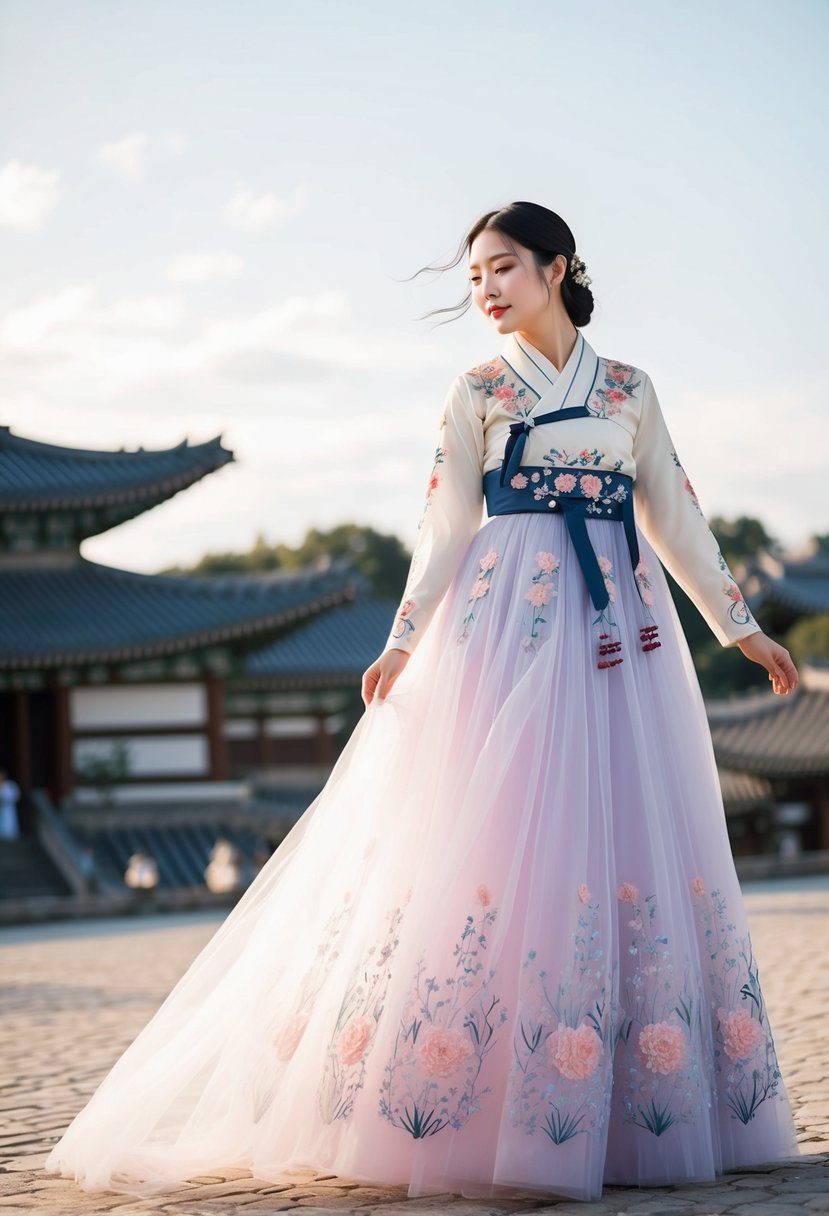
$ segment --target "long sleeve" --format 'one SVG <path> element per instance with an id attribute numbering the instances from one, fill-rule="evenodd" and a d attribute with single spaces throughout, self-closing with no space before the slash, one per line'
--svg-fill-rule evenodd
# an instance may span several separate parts
<path id="1" fill-rule="evenodd" d="M 701 509 L 692 485 L 680 463 L 650 377 L 643 373 L 643 401 L 633 445 L 635 468 L 634 498 L 636 521 L 663 564 L 697 607 L 721 645 L 727 648 L 760 629 L 740 591 Z"/>
<path id="2" fill-rule="evenodd" d="M 461 373 L 449 387 L 444 401 L 433 465 L 428 480 L 425 499 L 405 589 L 385 647 L 413 652 L 423 635 L 449 585 L 460 560 L 482 521 L 484 439 L 482 418 L 478 415 L 466 377 Z"/>

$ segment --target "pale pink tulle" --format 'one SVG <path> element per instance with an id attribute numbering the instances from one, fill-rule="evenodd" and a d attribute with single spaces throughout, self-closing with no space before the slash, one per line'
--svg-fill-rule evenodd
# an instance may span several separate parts
<path id="1" fill-rule="evenodd" d="M 386 701 L 367 708 L 321 792 L 144 1030 L 121 1057 L 51 1153 L 45 1168 L 74 1177 L 85 1187 L 148 1194 L 223 1165 L 241 1165 L 270 1181 L 291 1165 L 319 1167 L 350 1178 L 408 1185 L 410 1197 L 448 1190 L 471 1196 L 508 1194 L 514 1189 L 586 1199 L 600 1196 L 603 1181 L 641 1185 L 711 1179 L 721 1170 L 798 1154 L 792 1115 L 776 1060 L 729 844 L 711 742 L 699 686 L 659 561 L 640 532 L 661 647 L 641 650 L 642 607 L 621 525 L 588 519 L 594 549 L 610 566 L 621 664 L 599 669 L 594 611 L 562 518 L 531 513 L 490 518 L 469 545 L 443 602 Z M 767 1085 L 761 1102 L 749 1089 L 754 1070 Z"/>

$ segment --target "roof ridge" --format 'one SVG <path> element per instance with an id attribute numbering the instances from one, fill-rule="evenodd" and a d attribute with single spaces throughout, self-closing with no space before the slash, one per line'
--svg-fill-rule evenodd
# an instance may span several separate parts
<path id="1" fill-rule="evenodd" d="M 223 432 L 205 441 L 192 444 L 187 436 L 177 443 L 161 448 L 145 448 L 142 444 L 134 450 L 129 450 L 122 446 L 120 449 L 88 449 L 49 443 L 13 433 L 9 425 L 0 424 L 0 449 L 14 449 L 28 451 L 33 454 L 42 453 L 44 457 L 59 455 L 61 459 L 84 458 L 102 458 L 107 459 L 127 457 L 148 456 L 156 457 L 181 450 L 192 452 L 201 450 L 221 448 Z"/>

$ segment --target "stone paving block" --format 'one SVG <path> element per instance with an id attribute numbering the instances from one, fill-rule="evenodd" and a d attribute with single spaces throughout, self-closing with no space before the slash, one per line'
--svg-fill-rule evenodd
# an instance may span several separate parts
<path id="1" fill-rule="evenodd" d="M 688 1211 L 694 1216 L 788 1216 L 788 1212 L 829 1212 L 829 1041 L 824 1033 L 824 1014 L 829 996 L 829 961 L 815 956 L 814 938 L 829 939 L 829 890 L 777 891 L 768 889 L 746 896 L 754 948 L 783 1073 L 794 1108 L 801 1156 L 735 1170 L 715 1180 L 659 1188 L 606 1186 L 600 1199 L 589 1203 L 530 1194 L 512 1199 L 467 1199 L 450 1194 L 407 1199 L 406 1188 L 364 1183 L 309 1166 L 284 1171 L 279 1181 L 256 1179 L 246 1168 L 222 1166 L 145 1200 L 115 1192 L 92 1192 L 42 1171 L 46 1154 L 116 1060 L 150 1018 L 196 954 L 215 932 L 218 922 L 136 925 L 129 932 L 129 950 L 124 950 L 124 935 L 102 933 L 6 943 L 0 930 L 0 970 L 15 978 L 0 991 L 0 1152 L 0 1216 L 37 1211 L 38 1216 L 93 1216 L 110 1211 L 121 1216 L 207 1216 L 302 1209 L 303 1213 L 356 1211 L 384 1216 L 405 1211 L 406 1216 L 509 1216 L 513 1213 L 556 1213 L 560 1216 L 675 1216 Z"/>

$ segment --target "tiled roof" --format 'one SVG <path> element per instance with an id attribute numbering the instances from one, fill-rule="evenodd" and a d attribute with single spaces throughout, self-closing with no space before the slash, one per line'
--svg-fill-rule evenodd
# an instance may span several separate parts
<path id="1" fill-rule="evenodd" d="M 744 814 L 769 805 L 774 802 L 772 787 L 767 779 L 731 769 L 720 767 L 718 771 L 722 794 L 727 814 L 732 815 Z"/>
<path id="2" fill-rule="evenodd" d="M 0 506 L 5 511 L 53 510 L 120 504 L 156 503 L 164 500 L 234 459 L 233 453 L 221 445 L 221 435 L 200 444 L 190 445 L 186 439 L 172 448 L 155 450 L 97 450 L 73 448 L 36 441 L 13 434 L 9 426 L 0 426 Z"/>
<path id="3" fill-rule="evenodd" d="M 813 539 L 802 553 L 776 558 L 763 552 L 746 564 L 744 573 L 740 580 L 740 586 L 753 611 L 760 612 L 763 607 L 776 605 L 800 615 L 810 615 L 829 612 L 829 553 Z"/>
<path id="4" fill-rule="evenodd" d="M 280 686 L 293 686 L 336 683 L 339 675 L 351 684 L 355 672 L 361 672 L 377 658 L 384 648 L 399 601 L 366 593 L 308 619 L 296 628 L 248 655 L 246 662 L 247 674 L 258 682 L 269 679 Z M 243 678 L 234 685 L 244 686 Z"/>
<path id="5" fill-rule="evenodd" d="M 793 693 L 782 695 L 766 692 L 706 703 L 706 710 L 718 766 L 769 778 L 816 776 L 829 774 L 829 669 L 805 664 L 800 667 L 800 682 Z"/>
<path id="6" fill-rule="evenodd" d="M 204 577 L 134 573 L 78 558 L 71 566 L 3 569 L 0 602 L 0 669 L 21 669 L 106 661 L 119 662 L 180 653 L 199 647 L 248 638 L 249 646 L 264 631 L 288 625 L 353 597 L 358 584 L 348 563 L 334 562 L 324 571 L 311 569 L 252 576 Z"/>

